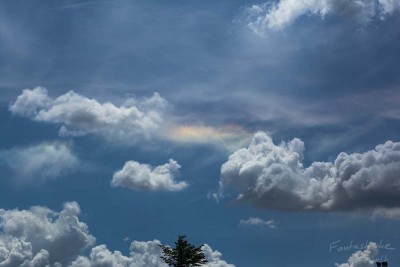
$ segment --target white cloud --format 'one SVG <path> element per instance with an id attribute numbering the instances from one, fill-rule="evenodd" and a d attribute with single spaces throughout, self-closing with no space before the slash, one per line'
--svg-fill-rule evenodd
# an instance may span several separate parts
<path id="1" fill-rule="evenodd" d="M 91 247 L 95 244 L 95 238 L 89 233 L 87 225 L 79 220 L 80 208 L 76 202 L 69 202 L 64 204 L 64 208 L 60 213 L 41 206 L 34 206 L 27 210 L 8 210 L 0 209 L 0 267 L 7 267 L 58 267 L 62 266 L 77 267 L 151 267 L 167 267 L 160 257 L 162 253 L 159 240 L 147 241 L 133 241 L 130 246 L 130 252 L 127 257 L 118 251 L 111 252 L 104 244 L 96 246 L 92 248 L 88 257 L 82 255 L 84 249 Z M 235 267 L 221 259 L 222 254 L 212 249 L 209 245 L 205 244 L 202 249 L 209 263 L 204 267 Z"/>
<path id="2" fill-rule="evenodd" d="M 52 123 L 61 125 L 60 131 L 60 135 L 81 135 L 89 133 L 101 135 L 112 141 L 136 142 L 140 138 L 149 138 L 157 133 L 164 121 L 163 114 L 167 107 L 167 102 L 156 93 L 152 97 L 139 100 L 132 98 L 126 99 L 123 105 L 117 106 L 109 102 L 101 103 L 94 99 L 90 99 L 81 95 L 71 91 L 54 99 L 48 96 L 48 91 L 40 86 L 31 90 L 26 88 L 17 99 L 10 107 L 11 112 L 18 115 L 30 118 L 36 121 Z"/>
<path id="3" fill-rule="evenodd" d="M 89 258 L 82 256 L 78 257 L 75 261 L 71 263 L 70 267 L 100 267 L 129 266 L 135 266 L 162 267 L 167 266 L 160 257 L 161 255 L 161 248 L 159 247 L 160 241 L 156 240 L 151 241 L 143 242 L 136 241 L 132 242 L 130 248 L 130 256 L 124 256 L 121 252 L 117 251 L 112 252 L 108 250 L 106 246 L 104 245 L 97 246 L 92 249 Z"/>
<path id="4" fill-rule="evenodd" d="M 180 165 L 174 160 L 170 159 L 168 163 L 159 166 L 153 167 L 147 164 L 142 164 L 135 161 L 128 161 L 124 164 L 123 168 L 115 173 L 111 182 L 112 186 L 118 186 L 125 187 L 137 190 L 160 191 L 179 191 L 184 189 L 189 185 L 184 181 L 177 182 L 175 179 L 179 174 Z"/>
<path id="5" fill-rule="evenodd" d="M 341 210 L 375 210 L 383 208 L 392 208 L 400 205 L 400 181 L 397 176 L 400 171 L 400 143 L 388 141 L 384 144 L 378 145 L 375 149 L 362 153 L 347 154 L 343 152 L 338 155 L 334 163 L 328 162 L 313 162 L 307 169 L 303 165 L 303 158 L 304 144 L 301 140 L 296 138 L 287 143 L 283 142 L 276 146 L 270 137 L 262 132 L 258 132 L 254 136 L 248 148 L 238 150 L 232 154 L 227 162 L 222 165 L 220 185 L 222 189 L 230 185 L 239 189 L 240 193 L 238 200 L 247 201 L 258 207 L 282 210 L 312 210 L 316 211 Z"/>
<path id="6" fill-rule="evenodd" d="M 305 15 L 317 15 L 323 18 L 325 16 L 332 13 L 346 16 L 350 16 L 362 23 L 366 23 L 376 17 L 382 19 L 389 14 L 390 14 L 400 7 L 400 0 L 360 0 L 356 1 L 340 0 L 281 0 L 273 5 L 269 3 L 254 5 L 247 9 L 247 12 L 250 20 L 248 26 L 256 33 L 261 34 L 266 30 L 279 30 L 293 23 L 298 18 Z"/>
<path id="7" fill-rule="evenodd" d="M 256 226 L 266 226 L 272 229 L 275 228 L 276 228 L 276 224 L 275 220 L 272 219 L 267 221 L 264 220 L 256 217 L 252 217 L 244 221 L 243 219 L 242 219 L 239 224 L 241 225 Z"/>
<path id="8" fill-rule="evenodd" d="M 33 207 L 28 210 L 0 210 L 0 217 L 1 221 L 0 228 L 3 235 L 10 237 L 8 240 L 3 238 L 3 246 L 6 250 L 3 249 L 3 255 L 9 255 L 5 258 L 10 258 L 12 249 L 6 249 L 15 246 L 20 246 L 25 252 L 21 255 L 26 255 L 27 259 L 30 259 L 29 255 L 36 255 L 32 259 L 45 261 L 44 258 L 48 253 L 50 262 L 65 262 L 74 258 L 82 252 L 82 250 L 94 244 L 95 238 L 89 234 L 87 225 L 79 220 L 80 208 L 76 202 L 69 202 L 64 204 L 64 209 L 60 212 L 56 212 L 44 207 L 37 206 Z M 3 265 L 6 266 L 15 266 L 13 265 Z"/>
<path id="9" fill-rule="evenodd" d="M 144 266 L 149 267 L 168 267 L 160 257 L 162 254 L 161 248 L 159 246 L 161 243 L 157 240 L 151 241 L 135 241 L 131 243 L 129 256 L 125 256 L 119 251 L 110 252 L 104 244 L 93 248 L 89 257 L 79 256 L 75 261 L 71 263 L 70 267 L 113 267 L 117 266 L 126 267 L 140 267 Z M 222 254 L 218 251 L 214 251 L 209 245 L 205 244 L 202 249 L 209 263 L 202 266 L 205 267 L 236 267 L 232 264 L 229 264 L 225 261 L 221 259 Z"/>
<path id="10" fill-rule="evenodd" d="M 38 267 L 47 266 L 49 262 L 49 255 L 48 251 L 42 249 L 35 255 L 32 251 L 32 247 L 30 242 L 26 242 L 17 238 L 3 235 L 4 236 L 0 236 L 0 266 L 5 267 L 11 266 L 30 267 Z"/>
<path id="11" fill-rule="evenodd" d="M 208 261 L 208 263 L 203 266 L 206 267 L 235 267 L 235 265 L 227 263 L 227 262 L 221 259 L 222 255 L 219 251 L 215 250 L 215 252 L 209 245 L 205 244 L 204 246 L 203 244 L 202 250 L 205 256 Z"/>
<path id="12" fill-rule="evenodd" d="M 376 243 L 370 242 L 367 247 L 364 251 L 358 251 L 352 254 L 349 258 L 347 262 L 348 263 L 336 264 L 335 263 L 336 267 L 373 267 L 375 266 L 375 262 L 374 257 L 379 254 L 378 253 L 378 248 Z"/>
<path id="13" fill-rule="evenodd" d="M 54 142 L 52 143 L 43 143 L 29 147 L 15 148 L 5 151 L 1 151 L 3 159 L 7 163 L 20 179 L 44 180 L 56 178 L 74 170 L 77 166 L 79 162 L 75 155 L 71 152 L 70 148 L 66 143 Z"/>

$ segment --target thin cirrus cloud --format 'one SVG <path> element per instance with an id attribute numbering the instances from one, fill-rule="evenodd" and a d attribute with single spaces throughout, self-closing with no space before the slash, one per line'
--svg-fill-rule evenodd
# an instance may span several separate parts
<path id="1" fill-rule="evenodd" d="M 157 93 L 151 97 L 142 99 L 130 98 L 124 99 L 123 104 L 119 106 L 109 102 L 102 103 L 95 99 L 91 99 L 72 91 L 52 99 L 45 88 L 37 87 L 33 89 L 25 89 L 10 106 L 10 111 L 14 114 L 40 122 L 50 123 L 60 125 L 59 136 L 77 136 L 89 134 L 99 135 L 111 142 L 127 145 L 135 144 L 140 140 L 162 140 L 182 144 L 215 144 L 230 150 L 239 148 L 243 141 L 249 138 L 249 134 L 243 128 L 233 125 L 218 127 L 188 124 L 183 122 L 177 123 L 183 119 L 174 116 L 170 110 L 171 104 Z"/>
<path id="2" fill-rule="evenodd" d="M 337 14 L 354 18 L 360 23 L 364 24 L 367 23 L 375 18 L 382 19 L 396 11 L 400 6 L 400 0 L 362 0 L 358 1 L 338 0 L 305 0 L 301 1 L 295 0 L 281 0 L 275 4 L 268 3 L 253 5 L 245 10 L 249 18 L 248 26 L 256 33 L 261 34 L 267 30 L 280 30 L 292 24 L 298 18 L 305 15 L 316 15 L 322 18 L 329 14 Z"/>
<path id="3" fill-rule="evenodd" d="M 298 138 L 276 145 L 272 142 L 272 138 L 263 132 L 258 132 L 254 136 L 249 146 L 238 150 L 229 156 L 229 160 L 222 165 L 220 185 L 223 190 L 231 185 L 240 191 L 238 200 L 248 202 L 255 206 L 267 209 L 294 211 L 348 211 L 352 210 L 373 211 L 375 216 L 380 217 L 395 218 L 399 213 L 396 209 L 400 203 L 400 183 L 397 176 L 400 171 L 400 143 L 389 141 L 363 153 L 356 153 L 348 154 L 343 152 L 339 154 L 334 162 L 314 162 L 308 167 L 304 167 L 303 162 L 304 143 Z"/>
<path id="4" fill-rule="evenodd" d="M 28 267 L 32 266 L 39 267 L 53 266 L 58 267 L 62 266 L 77 267 L 106 267 L 121 266 L 125 267 L 132 266 L 167 267 L 160 257 L 162 254 L 159 241 L 132 241 L 128 257 L 117 251 L 111 252 L 104 243 L 94 247 L 96 238 L 89 233 L 88 225 L 79 220 L 80 208 L 77 202 L 66 202 L 60 212 L 41 206 L 34 206 L 27 210 L 8 210 L 0 209 L 0 266 L 9 267 L 19 266 Z M 213 250 L 209 245 L 205 244 L 202 248 L 209 263 L 205 267 L 235 267 L 221 259 L 221 253 Z M 88 257 L 84 255 L 87 249 L 91 249 Z"/>
<path id="5" fill-rule="evenodd" d="M 122 169 L 114 173 L 111 185 L 114 187 L 124 187 L 136 190 L 145 191 L 169 191 L 171 192 L 183 190 L 188 187 L 188 183 L 184 181 L 177 181 L 176 179 L 179 175 L 179 170 L 181 167 L 175 160 L 170 159 L 168 163 L 159 166 L 153 167 L 147 164 L 143 164 L 135 161 L 127 161 L 124 165 Z"/>
<path id="6" fill-rule="evenodd" d="M 72 151 L 68 144 L 60 142 L 46 142 L 26 147 L 19 147 L 8 150 L 0 151 L 0 154 L 3 162 L 11 168 L 18 178 L 22 181 L 34 180 L 37 181 L 43 181 L 56 178 L 72 172 L 79 166 L 79 161 Z"/>
<path id="7" fill-rule="evenodd" d="M 242 146 L 245 142 L 249 140 L 249 135 L 247 131 L 240 127 L 233 125 L 229 125 L 217 128 L 206 126 L 182 125 L 176 125 L 170 128 L 165 131 L 166 138 L 174 142 L 179 143 L 185 143 L 204 144 L 211 143 L 217 145 L 224 146 L 228 151 L 233 151 L 237 149 Z"/>
<path id="8" fill-rule="evenodd" d="M 273 219 L 271 219 L 267 221 L 257 217 L 251 217 L 247 219 L 246 220 L 242 219 L 239 224 L 243 226 L 257 226 L 261 227 L 265 226 L 270 228 L 272 229 L 276 228 L 276 221 Z"/>

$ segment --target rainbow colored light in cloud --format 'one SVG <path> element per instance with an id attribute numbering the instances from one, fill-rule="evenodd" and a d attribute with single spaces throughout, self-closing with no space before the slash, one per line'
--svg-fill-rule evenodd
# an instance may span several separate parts
<path id="1" fill-rule="evenodd" d="M 229 151 L 234 150 L 240 147 L 248 142 L 252 135 L 240 126 L 232 125 L 226 125 L 219 128 L 209 126 L 187 125 L 176 125 L 168 128 L 164 136 L 165 138 L 174 142 L 181 143 L 190 143 L 205 144 L 209 143 L 223 146 L 225 148 Z"/>

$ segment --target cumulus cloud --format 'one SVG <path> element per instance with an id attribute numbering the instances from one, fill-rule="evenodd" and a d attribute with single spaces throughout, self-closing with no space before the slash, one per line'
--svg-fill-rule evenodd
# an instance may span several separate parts
<path id="1" fill-rule="evenodd" d="M 125 256 L 119 251 L 110 252 L 104 244 L 93 248 L 89 257 L 79 256 L 75 261 L 71 263 L 70 267 L 112 267 L 116 266 L 127 267 L 140 267 L 144 266 L 149 267 L 168 267 L 161 258 L 162 252 L 159 246 L 161 243 L 157 240 L 151 241 L 135 241 L 131 243 L 129 256 Z M 234 267 L 234 264 L 229 264 L 225 261 L 221 259 L 222 253 L 215 251 L 207 244 L 202 247 L 202 249 L 209 263 L 202 266 L 207 267 Z"/>
<path id="2" fill-rule="evenodd" d="M 370 242 L 367 247 L 364 251 L 358 251 L 352 254 L 349 258 L 347 262 L 348 263 L 337 264 L 336 262 L 335 266 L 338 267 L 374 267 L 375 265 L 375 261 L 374 257 L 378 255 L 378 247 L 376 243 Z"/>
<path id="3" fill-rule="evenodd" d="M 242 219 L 239 224 L 241 225 L 248 226 L 266 226 L 272 229 L 275 228 L 276 228 L 276 224 L 275 220 L 272 219 L 267 221 L 264 220 L 256 217 L 250 217 L 249 219 L 245 220 Z"/>
<path id="4" fill-rule="evenodd" d="M 399 9 L 400 5 L 400 0 L 360 0 L 356 1 L 340 0 L 281 0 L 278 2 L 273 4 L 269 3 L 254 5 L 248 8 L 247 11 L 250 21 L 248 25 L 254 32 L 261 34 L 267 29 L 274 30 L 279 30 L 293 23 L 298 18 L 305 15 L 316 15 L 322 17 L 322 18 L 329 14 L 338 14 L 344 16 L 349 16 L 364 24 L 377 17 L 383 19 L 388 15 Z"/>
<path id="5" fill-rule="evenodd" d="M 92 249 L 89 257 L 79 256 L 75 261 L 71 263 L 70 267 L 95 267 L 132 266 L 139 266 L 158 267 L 167 266 L 160 257 L 161 255 L 160 241 L 156 240 L 144 242 L 136 241 L 131 243 L 129 256 L 124 256 L 121 252 L 117 251 L 112 252 L 108 250 L 106 246 L 104 245 L 97 246 Z"/>
<path id="6" fill-rule="evenodd" d="M 0 266 L 7 266 L 33 267 L 37 267 L 48 266 L 49 260 L 49 253 L 45 250 L 41 250 L 35 255 L 32 251 L 32 247 L 30 242 L 26 242 L 17 238 L 8 236 L 0 236 Z"/>
<path id="7" fill-rule="evenodd" d="M 362 153 L 347 154 L 343 152 L 339 154 L 334 162 L 314 162 L 307 168 L 303 167 L 304 144 L 300 139 L 296 138 L 289 142 L 283 142 L 276 146 L 269 135 L 258 131 L 254 136 L 248 148 L 239 149 L 230 156 L 228 161 L 221 166 L 221 178 L 220 183 L 221 187 L 234 186 L 240 191 L 238 200 L 247 201 L 258 207 L 281 210 L 314 211 L 377 210 L 383 208 L 394 208 L 400 206 L 400 181 L 398 177 L 400 170 L 400 143 L 388 141 L 375 147 L 375 149 Z"/>
<path id="8" fill-rule="evenodd" d="M 101 103 L 94 99 L 90 99 L 72 91 L 58 97 L 54 99 L 49 96 L 47 90 L 42 87 L 38 87 L 31 90 L 26 88 L 22 93 L 10 107 L 10 111 L 14 114 L 42 122 L 53 123 L 61 125 L 60 131 L 60 135 L 82 135 L 90 133 L 102 135 L 110 140 L 115 141 L 135 142 L 140 138 L 149 138 L 157 133 L 164 121 L 163 114 L 167 107 L 167 103 L 159 94 L 155 93 L 152 97 L 139 100 L 132 98 L 126 99 L 122 106 L 117 106 L 109 102 Z"/>
<path id="9" fill-rule="evenodd" d="M 51 143 L 43 143 L 29 147 L 15 148 L 0 152 L 4 161 L 16 174 L 21 179 L 27 179 L 44 180 L 56 178 L 72 171 L 77 167 L 79 162 L 76 156 L 72 153 L 69 145 L 64 143 L 56 142 Z"/>
<path id="10" fill-rule="evenodd" d="M 134 98 L 128 98 L 124 100 L 122 105 L 118 106 L 110 102 L 102 103 L 95 99 L 91 99 L 71 91 L 56 98 L 50 97 L 47 90 L 41 86 L 33 89 L 24 89 L 15 102 L 11 104 L 9 108 L 12 113 L 35 121 L 55 124 L 60 126 L 59 135 L 63 137 L 70 136 L 74 137 L 92 134 L 101 136 L 110 142 L 128 144 L 134 144 L 141 140 L 160 140 L 183 144 L 212 144 L 232 151 L 240 147 L 243 141 L 249 138 L 248 132 L 239 126 L 231 125 L 216 127 L 197 125 L 192 125 L 184 122 L 184 118 L 175 117 L 172 113 L 171 105 L 157 93 L 149 98 L 138 99 Z"/>
<path id="11" fill-rule="evenodd" d="M 125 187 L 137 190 L 158 191 L 179 191 L 184 189 L 189 185 L 184 181 L 177 182 L 175 179 L 179 174 L 180 165 L 174 160 L 170 159 L 168 163 L 159 166 L 153 167 L 147 164 L 142 164 L 135 161 L 127 161 L 124 165 L 122 169 L 114 173 L 111 185 Z"/>
<path id="12" fill-rule="evenodd" d="M 167 267 L 160 257 L 162 253 L 159 240 L 147 241 L 133 241 L 130 246 L 130 252 L 127 256 L 118 251 L 111 252 L 104 244 L 93 247 L 96 239 L 88 232 L 88 226 L 79 220 L 80 208 L 76 202 L 69 202 L 64 204 L 63 210 L 59 213 L 45 207 L 35 206 L 27 210 L 8 210 L 0 209 L 0 266 L 5 267 L 59 267 L 63 266 L 76 267 L 113 267 L 117 266 L 124 267 Z M 235 267 L 221 259 L 222 254 L 212 249 L 209 245 L 205 244 L 202 249 L 209 262 L 205 267 Z M 83 255 L 84 249 L 92 247 L 88 256 Z"/>
<path id="13" fill-rule="evenodd" d="M 0 260 L 7 261 L 15 260 L 14 254 L 18 254 L 21 259 L 37 262 L 66 262 L 74 258 L 82 252 L 82 250 L 94 244 L 95 238 L 89 234 L 87 225 L 79 220 L 80 208 L 76 202 L 69 202 L 64 204 L 64 209 L 60 212 L 56 212 L 47 208 L 38 206 L 33 207 L 28 210 L 6 210 L 0 209 L 0 227 L 2 234 L 0 249 Z M 5 264 L 4 266 L 19 266 L 17 265 L 9 265 Z M 19 255 L 16 251 L 22 251 Z M 45 266 L 43 265 L 32 265 L 35 266 Z"/>

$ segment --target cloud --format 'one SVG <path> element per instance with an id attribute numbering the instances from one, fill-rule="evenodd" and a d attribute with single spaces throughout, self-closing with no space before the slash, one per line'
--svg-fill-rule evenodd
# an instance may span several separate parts
<path id="1" fill-rule="evenodd" d="M 79 256 L 75 261 L 71 263 L 70 267 L 110 267 L 119 266 L 124 267 L 132 266 L 161 267 L 167 267 L 167 266 L 160 257 L 162 254 L 161 248 L 159 246 L 161 243 L 157 239 L 152 241 L 135 241 L 131 243 L 129 256 L 124 256 L 121 252 L 117 251 L 112 252 L 108 250 L 106 246 L 104 245 L 97 246 L 92 249 L 89 257 Z M 214 251 L 209 245 L 205 244 L 202 249 L 209 263 L 202 266 L 207 267 L 234 267 L 234 264 L 229 264 L 225 261 L 221 259 L 222 254 L 218 251 Z"/>
<path id="2" fill-rule="evenodd" d="M 156 267 L 167 266 L 160 257 L 161 255 L 161 248 L 159 247 L 160 241 L 156 240 L 151 241 L 143 242 L 136 241 L 132 242 L 130 248 L 130 256 L 124 256 L 121 252 L 117 251 L 112 252 L 108 250 L 106 246 L 104 245 L 97 246 L 92 249 L 89 257 L 79 256 L 75 261 L 71 263 L 70 267 L 95 267 L 99 266 L 103 267 L 124 266 L 141 266 Z"/>
<path id="3" fill-rule="evenodd" d="M 239 224 L 241 225 L 248 226 L 266 226 L 272 229 L 275 228 L 276 228 L 276 224 L 275 220 L 272 219 L 267 221 L 264 220 L 256 217 L 252 217 L 246 220 L 244 220 L 242 219 Z"/>
<path id="4" fill-rule="evenodd" d="M 43 143 L 29 147 L 15 148 L 1 152 L 2 158 L 11 169 L 15 172 L 19 179 L 42 181 L 56 178 L 72 171 L 77 167 L 79 162 L 76 156 L 71 151 L 69 145 L 59 142 L 55 142 L 51 143 Z"/>
<path id="5" fill-rule="evenodd" d="M 33 89 L 25 89 L 22 93 L 10 107 L 10 111 L 14 114 L 42 122 L 53 123 L 61 125 L 60 131 L 60 135 L 68 135 L 99 134 L 110 140 L 115 141 L 135 142 L 140 138 L 149 138 L 157 133 L 164 121 L 163 114 L 167 107 L 167 102 L 156 93 L 152 97 L 139 100 L 134 98 L 127 98 L 121 106 L 117 106 L 109 102 L 101 103 L 94 99 L 90 99 L 72 91 L 71 91 L 54 99 L 48 96 L 47 90 L 42 87 L 37 87 Z"/>
<path id="6" fill-rule="evenodd" d="M 87 225 L 79 220 L 80 208 L 77 202 L 66 202 L 61 212 L 54 211 L 45 207 L 35 206 L 27 210 L 8 210 L 0 209 L 0 266 L 5 267 L 58 267 L 62 266 L 77 267 L 112 267 L 117 266 L 126 267 L 141 266 L 154 267 L 167 267 L 160 257 L 162 252 L 158 240 L 148 241 L 133 241 L 130 246 L 130 252 L 127 257 L 118 251 L 110 252 L 104 244 L 93 247 L 96 238 L 89 233 Z M 205 267 L 235 267 L 221 259 L 222 254 L 212 249 L 209 245 L 205 244 L 202 249 L 209 262 Z M 92 247 L 88 257 L 82 254 L 86 248 Z"/>
<path id="7" fill-rule="evenodd" d="M 0 255 L 5 259 L 12 260 L 12 248 L 25 251 L 21 254 L 27 259 L 31 259 L 30 254 L 37 261 L 42 258 L 44 263 L 47 256 L 51 263 L 58 262 L 65 262 L 77 257 L 84 249 L 93 245 L 96 239 L 89 234 L 87 225 L 79 220 L 80 208 L 76 202 L 69 202 L 64 204 L 62 212 L 56 212 L 47 208 L 38 206 L 32 207 L 28 210 L 0 210 L 0 218 L 1 222 L 0 227 L 2 233 L 6 238 L 2 237 L 2 243 L 6 250 L 1 250 Z M 4 265 L 7 266 L 16 266 L 14 265 Z"/>
<path id="8" fill-rule="evenodd" d="M 298 18 L 305 15 L 316 15 L 323 18 L 329 14 L 337 14 L 354 18 L 359 22 L 363 24 L 367 23 L 376 17 L 383 19 L 388 15 L 392 13 L 400 7 L 400 0 L 358 0 L 360 1 L 336 0 L 281 0 L 274 4 L 267 3 L 250 6 L 246 11 L 249 17 L 249 21 L 248 26 L 256 33 L 261 34 L 267 30 L 280 30 L 290 25 Z"/>
<path id="9" fill-rule="evenodd" d="M 218 128 L 207 126 L 183 125 L 175 125 L 169 128 L 165 131 L 164 136 L 167 139 L 177 143 L 192 143 L 203 144 L 210 143 L 223 146 L 229 150 L 235 150 L 242 146 L 243 143 L 249 139 L 249 133 L 244 129 L 240 127 L 232 125 L 230 126 L 225 126 Z"/>
<path id="10" fill-rule="evenodd" d="M 49 255 L 48 251 L 41 249 L 36 255 L 32 253 L 32 247 L 30 242 L 26 242 L 17 238 L 8 236 L 0 236 L 0 266 L 5 266 L 36 267 L 40 267 L 48 265 L 49 259 Z"/>
<path id="11" fill-rule="evenodd" d="M 352 254 L 349 258 L 347 262 L 348 263 L 337 264 L 336 262 L 335 266 L 338 267 L 373 267 L 375 266 L 375 262 L 374 257 L 378 255 L 378 247 L 376 243 L 370 242 L 367 247 L 364 251 L 358 251 Z"/>
<path id="12" fill-rule="evenodd" d="M 238 199 L 242 201 L 247 201 L 256 206 L 269 209 L 300 211 L 337 211 L 360 210 L 377 210 L 383 208 L 394 208 L 400 206 L 400 183 L 398 176 L 400 169 L 400 143 L 388 141 L 375 147 L 375 149 L 362 153 L 347 154 L 343 152 L 339 154 L 334 162 L 314 162 L 307 168 L 303 167 L 304 149 L 304 144 L 300 139 L 296 138 L 289 142 L 283 142 L 277 146 L 265 132 L 258 132 L 254 136 L 248 148 L 239 149 L 230 156 L 227 162 L 222 165 L 220 185 L 223 189 L 229 186 L 235 186 L 240 192 Z"/>
<path id="13" fill-rule="evenodd" d="M 134 144 L 141 140 L 162 140 L 182 144 L 215 144 L 229 150 L 234 150 L 241 146 L 242 142 L 249 138 L 249 133 L 237 125 L 229 125 L 218 127 L 195 125 L 184 122 L 185 119 L 173 115 L 170 111 L 170 104 L 156 92 L 152 97 L 143 99 L 129 98 L 125 99 L 122 105 L 118 106 L 110 102 L 102 103 L 95 99 L 91 99 L 71 91 L 54 99 L 49 96 L 47 90 L 41 86 L 33 89 L 24 89 L 15 102 L 10 105 L 9 109 L 13 114 L 31 119 L 35 121 L 60 125 L 59 136 L 70 136 L 74 137 L 89 134 L 99 135 L 111 142 L 128 144 Z"/>
<path id="14" fill-rule="evenodd" d="M 374 210 L 371 216 L 371 219 L 374 220 L 381 218 L 385 219 L 396 220 L 400 220 L 400 208 L 381 208 Z"/>
<path id="15" fill-rule="evenodd" d="M 159 166 L 153 167 L 147 164 L 142 164 L 135 161 L 127 161 L 124 165 L 122 169 L 114 173 L 111 185 L 125 187 L 137 190 L 154 191 L 179 191 L 184 189 L 189 185 L 184 181 L 177 182 L 175 179 L 179 174 L 180 165 L 174 160 L 170 159 L 168 163 Z"/>

